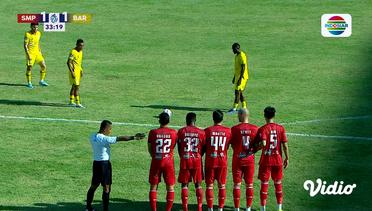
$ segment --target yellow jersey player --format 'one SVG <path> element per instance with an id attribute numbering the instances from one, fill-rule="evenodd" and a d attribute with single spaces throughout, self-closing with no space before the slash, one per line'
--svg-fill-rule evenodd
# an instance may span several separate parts
<path id="1" fill-rule="evenodd" d="M 240 46 L 237 42 L 232 45 L 232 50 L 235 55 L 235 71 L 234 76 L 232 82 L 234 84 L 235 88 L 235 98 L 233 106 L 234 107 L 227 112 L 230 114 L 234 114 L 237 110 L 239 105 L 239 101 L 241 102 L 242 106 L 242 108 L 246 109 L 247 107 L 247 103 L 243 95 L 248 79 L 248 66 L 246 54 L 242 51 L 241 52 Z"/>
<path id="2" fill-rule="evenodd" d="M 40 80 L 39 84 L 42 86 L 48 86 L 48 83 L 45 82 L 46 72 L 46 67 L 45 62 L 43 56 L 41 52 L 40 43 L 41 32 L 39 31 L 38 30 L 38 23 L 31 23 L 31 30 L 25 33 L 24 40 L 24 47 L 26 55 L 27 63 L 26 77 L 27 81 L 27 87 L 31 89 L 33 88 L 32 81 L 32 68 L 35 63 L 39 64 L 41 68 L 40 73 Z"/>
<path id="3" fill-rule="evenodd" d="M 83 70 L 82 66 L 83 52 L 84 42 L 82 39 L 78 39 L 76 43 L 76 47 L 71 50 L 68 58 L 67 65 L 69 69 L 69 79 L 71 86 L 69 102 L 69 105 L 75 107 L 84 108 L 80 101 L 79 91 L 80 81 L 83 76 Z"/>

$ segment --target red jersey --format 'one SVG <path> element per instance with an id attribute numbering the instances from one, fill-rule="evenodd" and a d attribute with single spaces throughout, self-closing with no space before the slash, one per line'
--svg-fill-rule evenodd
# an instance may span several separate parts
<path id="1" fill-rule="evenodd" d="M 260 128 L 258 132 L 259 136 L 259 141 L 266 140 L 266 145 L 263 149 L 261 156 L 261 158 L 259 164 L 265 166 L 282 166 L 282 153 L 281 144 L 287 142 L 287 140 L 284 127 L 278 124 L 274 123 L 268 123 Z"/>
<path id="2" fill-rule="evenodd" d="M 252 146 L 256 136 L 257 135 L 258 127 L 255 125 L 247 123 L 241 123 L 231 128 L 232 137 L 231 139 L 231 143 L 233 150 L 233 162 L 237 163 L 241 166 L 254 165 L 254 156 Z"/>
<path id="3" fill-rule="evenodd" d="M 178 146 L 180 158 L 180 169 L 190 169 L 201 168 L 202 160 L 201 161 L 202 155 L 202 149 L 205 143 L 205 132 L 195 126 L 187 126 L 180 129 L 179 128 L 178 135 Z"/>
<path id="4" fill-rule="evenodd" d="M 149 132 L 148 141 L 151 145 L 151 154 L 153 161 L 156 160 L 160 160 L 160 161 L 167 158 L 173 158 L 173 153 L 177 138 L 177 132 L 176 130 L 165 127 L 160 127 L 162 128 L 154 129 Z"/>
<path id="5" fill-rule="evenodd" d="M 206 139 L 206 153 L 205 164 L 206 168 L 225 167 L 227 167 L 227 152 L 230 142 L 231 136 L 231 132 L 230 128 L 220 125 L 215 125 L 205 129 Z"/>

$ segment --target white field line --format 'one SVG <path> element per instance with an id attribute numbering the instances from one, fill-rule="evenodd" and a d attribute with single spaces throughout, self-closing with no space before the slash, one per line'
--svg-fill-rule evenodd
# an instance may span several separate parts
<path id="1" fill-rule="evenodd" d="M 364 137 L 346 136 L 334 136 L 324 135 L 310 134 L 292 133 L 286 133 L 287 136 L 295 136 L 304 137 L 321 138 L 333 139 L 346 140 L 363 140 L 372 141 L 372 137 Z"/>
<path id="2" fill-rule="evenodd" d="M 12 116 L 8 116 L 0 115 L 0 118 L 5 119 L 15 119 L 26 120 L 45 121 L 63 122 L 82 123 L 90 123 L 99 124 L 102 122 L 100 121 L 92 120 L 72 119 L 55 118 L 33 117 Z M 150 127 L 156 127 L 160 125 L 149 124 L 122 122 L 114 122 L 112 123 L 116 125 L 131 126 Z M 179 126 L 173 126 L 177 128 Z"/>
<path id="3" fill-rule="evenodd" d="M 24 120 L 45 121 L 63 122 L 74 123 L 89 123 L 100 124 L 101 121 L 91 120 L 68 119 L 58 118 L 47 118 L 33 117 L 11 116 L 0 115 L 1 120 L 2 119 L 13 119 Z M 372 137 L 363 137 L 345 136 L 341 136 L 321 135 L 313 134 L 291 133 L 287 133 L 288 136 L 310 137 L 315 138 L 327 138 L 331 139 L 348 140 L 365 140 L 372 141 Z M 158 127 L 158 125 L 152 124 L 133 123 L 127 122 L 113 122 L 114 125 L 132 126 L 147 127 Z M 171 126 L 169 127 L 176 128 L 180 128 L 183 126 Z M 354 117 L 345 117 L 344 120 L 345 118 L 350 119 Z M 306 122 L 313 121 L 313 122 L 316 120 L 310 120 Z"/>
<path id="4" fill-rule="evenodd" d="M 311 120 L 297 121 L 285 123 L 280 123 L 283 125 L 293 125 L 307 123 L 313 123 L 329 121 L 333 121 L 348 120 L 354 120 L 367 119 L 371 119 L 372 117 L 371 115 L 364 115 L 366 116 L 361 116 L 343 117 L 332 118 L 322 119 L 315 119 Z"/>

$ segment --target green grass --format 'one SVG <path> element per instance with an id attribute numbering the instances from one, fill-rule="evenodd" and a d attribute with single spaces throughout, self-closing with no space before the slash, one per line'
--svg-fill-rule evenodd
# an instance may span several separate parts
<path id="1" fill-rule="evenodd" d="M 0 64 L 0 115 L 95 120 L 109 119 L 118 122 L 130 122 L 146 124 L 158 124 L 153 116 L 159 113 L 163 107 L 170 107 L 173 112 L 172 125 L 184 125 L 184 115 L 190 111 L 197 111 L 199 126 L 204 127 L 211 125 L 211 111 L 216 108 L 227 109 L 231 106 L 233 98 L 231 80 L 233 72 L 233 56 L 230 45 L 237 40 L 248 54 L 250 73 L 250 78 L 246 92 L 252 123 L 263 125 L 262 111 L 265 106 L 272 105 L 278 109 L 277 121 L 285 123 L 296 121 L 354 116 L 372 115 L 372 80 L 370 55 L 372 54 L 370 1 L 282 1 L 278 2 L 248 1 L 138 1 L 134 2 L 114 1 L 92 1 L 80 2 L 72 1 L 6 1 L 1 2 L 0 22 L 1 26 L 0 49 L 3 53 Z M 88 138 L 91 133 L 97 131 L 98 124 L 0 119 L 1 146 L 0 179 L 0 210 L 82 210 L 91 175 L 91 150 Z M 289 136 L 290 163 L 284 177 L 284 210 L 372 210 L 369 198 L 372 187 L 370 180 L 372 170 L 371 141 L 339 140 Z M 33 91 L 17 85 L 25 82 L 25 58 L 22 46 L 24 32 L 28 29 L 29 25 L 16 23 L 16 13 L 37 13 L 45 10 L 49 12 L 93 13 L 92 23 L 88 25 L 67 24 L 65 33 L 43 33 L 41 43 L 48 70 L 47 80 L 51 85 L 46 88 L 37 86 Z M 150 161 L 147 151 L 146 141 L 117 144 L 112 147 L 113 174 L 114 178 L 111 208 L 115 210 L 148 210 L 148 172 Z M 372 137 L 370 127 L 372 119 L 366 119 L 305 123 L 285 126 L 288 132 L 327 135 Z M 85 39 L 84 62 L 85 73 L 81 87 L 81 97 L 86 109 L 76 109 L 60 106 L 67 103 L 69 88 L 66 63 L 69 50 L 73 48 L 77 38 Z M 351 37 L 340 39 L 323 38 L 320 33 L 320 16 L 325 13 L 350 13 L 353 18 L 353 33 Z M 310 197 L 303 187 L 304 180 L 321 178 L 329 183 L 342 180 L 347 184 L 356 183 L 357 187 L 351 196 L 322 196 Z M 150 131 L 150 127 L 121 126 L 115 125 L 113 131 L 115 135 Z M 226 206 L 232 209 L 232 180 L 230 172 L 228 176 Z M 275 206 L 275 194 L 270 183 L 268 207 L 272 211 Z M 255 180 L 254 210 L 259 208 L 259 181 Z M 159 189 L 159 204 L 164 209 L 165 189 L 163 182 Z M 237 123 L 236 116 L 225 116 L 225 124 L 231 126 Z M 180 209 L 180 189 L 177 185 L 175 210 Z M 37 83 L 39 67 L 35 66 L 33 72 L 34 84 Z M 190 202 L 195 205 L 196 200 L 191 186 Z M 97 191 L 95 199 L 99 208 L 101 192 Z"/>

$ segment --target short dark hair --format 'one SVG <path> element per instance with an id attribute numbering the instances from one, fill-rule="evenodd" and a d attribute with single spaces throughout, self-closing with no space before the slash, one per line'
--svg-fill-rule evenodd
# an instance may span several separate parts
<path id="1" fill-rule="evenodd" d="M 196 114 L 193 112 L 189 112 L 188 114 L 187 112 L 186 119 L 186 124 L 189 125 L 192 123 L 195 123 L 196 121 Z"/>
<path id="2" fill-rule="evenodd" d="M 84 43 L 83 39 L 79 39 L 76 41 L 76 45 L 79 45 L 80 43 Z"/>
<path id="3" fill-rule="evenodd" d="M 213 120 L 215 123 L 219 123 L 222 122 L 223 118 L 223 112 L 220 110 L 215 110 L 213 113 Z"/>
<path id="4" fill-rule="evenodd" d="M 103 131 L 107 126 L 112 125 L 112 122 L 108 120 L 103 120 L 101 123 L 100 127 L 100 131 Z"/>
<path id="5" fill-rule="evenodd" d="M 232 48 L 234 48 L 238 47 L 240 50 L 240 44 L 238 43 L 233 43 Z"/>
<path id="6" fill-rule="evenodd" d="M 275 115 L 276 111 L 274 107 L 270 106 L 269 106 L 265 108 L 264 111 L 264 117 L 268 119 L 273 119 L 271 118 L 275 117 Z"/>
<path id="7" fill-rule="evenodd" d="M 31 27 L 37 25 L 39 25 L 39 23 L 37 22 L 32 22 L 30 25 Z"/>
<path id="8" fill-rule="evenodd" d="M 162 125 L 167 125 L 170 121 L 170 117 L 168 113 L 164 112 L 163 111 L 160 115 L 159 113 L 159 123 Z"/>

